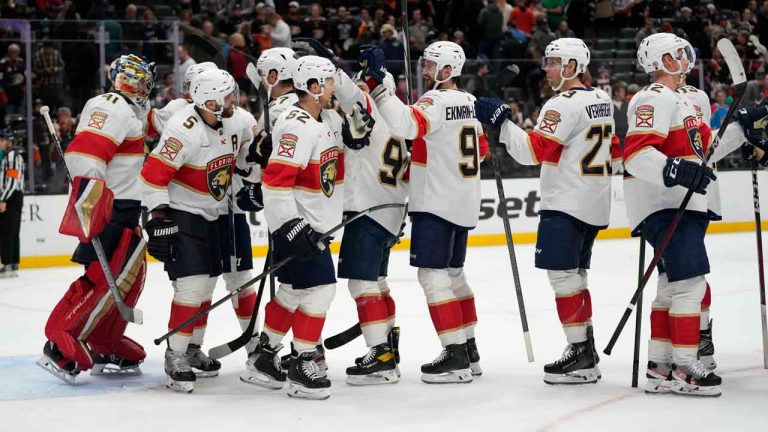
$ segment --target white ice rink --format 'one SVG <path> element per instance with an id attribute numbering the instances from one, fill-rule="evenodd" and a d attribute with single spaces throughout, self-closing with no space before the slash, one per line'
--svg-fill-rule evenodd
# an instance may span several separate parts
<path id="1" fill-rule="evenodd" d="M 533 245 L 518 246 L 517 250 L 536 363 L 529 364 L 526 360 L 512 278 L 505 247 L 470 248 L 465 269 L 476 296 L 479 321 L 477 335 L 484 375 L 468 385 L 427 385 L 420 382 L 419 364 L 433 360 L 440 350 L 414 270 L 409 267 L 405 251 L 393 252 L 389 280 L 397 306 L 397 321 L 401 327 L 402 381 L 392 386 L 350 387 L 345 382 L 345 368 L 366 351 L 362 338 L 327 354 L 333 386 L 331 399 L 324 401 L 289 400 L 284 391 L 272 391 L 243 384 L 237 378 L 245 363 L 244 351 L 224 358 L 221 376 L 197 381 L 194 394 L 176 394 L 164 388 L 163 349 L 150 342 L 166 330 L 172 290 L 160 265 L 151 264 L 139 308 L 144 309 L 144 326 L 129 325 L 127 334 L 144 345 L 148 353 L 143 376 L 127 380 L 97 379 L 81 373 L 78 386 L 70 387 L 33 365 L 44 344 L 43 328 L 49 313 L 70 282 L 81 273 L 78 267 L 21 271 L 20 278 L 0 281 L 0 417 L 3 431 L 204 431 L 388 431 L 578 431 L 582 430 L 705 431 L 768 431 L 768 371 L 763 369 L 754 233 L 713 235 L 706 238 L 713 272 L 709 277 L 713 292 L 712 311 L 718 372 L 724 379 L 722 398 L 696 399 L 668 395 L 651 397 L 630 386 L 634 316 L 610 357 L 601 354 L 602 381 L 595 385 L 553 387 L 542 383 L 542 365 L 558 358 L 565 344 L 545 272 L 533 268 Z M 637 280 L 638 240 L 602 240 L 595 245 L 590 278 L 597 345 L 602 351 L 630 297 Z M 330 310 L 324 333 L 330 336 L 356 322 L 355 307 L 342 280 Z M 211 314 L 206 338 L 208 347 L 227 341 L 240 333 L 232 308 L 226 304 Z M 644 367 L 650 303 L 655 291 L 655 277 L 645 295 L 641 375 Z M 225 293 L 221 285 L 214 298 Z"/>

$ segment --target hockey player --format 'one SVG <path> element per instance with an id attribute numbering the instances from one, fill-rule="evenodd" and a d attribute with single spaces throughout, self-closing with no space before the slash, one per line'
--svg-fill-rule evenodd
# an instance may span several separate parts
<path id="1" fill-rule="evenodd" d="M 322 373 L 314 359 L 328 308 L 335 294 L 335 272 L 327 241 L 320 243 L 320 236 L 342 221 L 342 184 L 344 176 L 343 154 L 339 139 L 321 116 L 322 111 L 332 107 L 335 66 L 326 59 L 315 56 L 306 56 L 297 60 L 291 77 L 299 96 L 298 104 L 282 113 L 275 123 L 271 136 L 275 146 L 263 175 L 265 212 L 267 223 L 274 237 L 274 253 L 276 263 L 290 256 L 296 258 L 276 272 L 280 285 L 275 297 L 266 307 L 264 330 L 252 365 L 248 371 L 251 383 L 273 389 L 283 388 L 286 378 L 277 355 L 281 347 L 280 342 L 289 329 L 293 329 L 293 346 L 297 354 L 291 358 L 287 377 L 289 381 L 288 396 L 322 400 L 330 397 L 331 382 Z"/>
<path id="2" fill-rule="evenodd" d="M 221 70 L 208 70 L 198 75 L 191 83 L 190 92 L 193 102 L 175 115 L 165 129 L 158 145 L 147 159 L 140 176 L 144 184 L 143 204 L 151 213 L 151 218 L 144 226 L 149 236 L 148 253 L 163 263 L 174 288 L 174 295 L 168 328 L 174 328 L 209 304 L 218 275 L 222 273 L 222 261 L 216 220 L 228 192 L 238 147 L 236 131 L 228 130 L 228 123 L 222 121 L 233 116 L 239 90 L 231 75 Z M 166 385 L 174 391 L 192 392 L 196 376 L 191 367 L 198 369 L 200 377 L 217 375 L 221 364 L 204 355 L 201 350 L 208 316 L 204 316 L 169 338 L 165 356 Z"/>
<path id="3" fill-rule="evenodd" d="M 463 269 L 468 233 L 477 223 L 480 203 L 480 162 L 488 150 L 481 124 L 474 117 L 474 96 L 459 90 L 456 83 L 465 61 L 465 54 L 460 46 L 451 42 L 435 42 L 426 48 L 421 59 L 422 74 L 427 92 L 412 106 L 405 105 L 395 96 L 393 83 L 387 80 L 383 51 L 377 47 L 368 47 L 361 52 L 360 58 L 376 108 L 393 135 L 412 140 L 409 201 L 412 230 L 410 264 L 418 269 L 418 280 L 424 291 L 433 323 L 443 347 L 441 354 L 433 362 L 422 365 L 422 381 L 429 383 L 465 383 L 473 381 L 473 374 L 481 374 L 474 330 L 477 319 L 473 293 L 466 280 Z"/>
<path id="4" fill-rule="evenodd" d="M 568 344 L 560 359 L 544 366 L 544 382 L 548 384 L 575 384 L 596 383 L 600 376 L 591 325 L 592 309 L 587 277 L 594 241 L 599 231 L 607 227 L 609 222 L 611 191 L 611 143 L 614 135 L 613 104 L 609 95 L 599 89 L 584 86 L 582 79 L 590 60 L 590 51 L 581 39 L 561 38 L 550 43 L 546 48 L 542 65 L 551 88 L 558 93 L 543 105 L 535 130 L 527 133 L 510 121 L 510 109 L 499 99 L 481 98 L 476 103 L 477 115 L 481 122 L 501 127 L 500 142 L 505 143 L 508 153 L 524 165 L 541 164 L 541 186 L 542 198 L 536 248 L 535 264 L 537 268 L 545 269 L 555 294 L 557 310 Z"/>
<path id="5" fill-rule="evenodd" d="M 640 235 L 653 246 L 660 243 L 688 189 L 695 191 L 663 255 L 663 270 L 660 274 L 651 317 L 651 339 L 649 343 L 646 393 L 672 393 L 695 396 L 720 396 L 721 378 L 697 360 L 701 303 L 706 290 L 705 275 L 710 271 L 704 240 L 709 219 L 705 194 L 710 181 L 715 178 L 711 168 L 701 166 L 700 162 L 710 150 L 712 135 L 708 125 L 700 121 L 693 105 L 676 91 L 692 57 L 688 43 L 672 34 L 660 33 L 644 38 L 638 51 L 638 61 L 647 73 L 651 74 L 653 83 L 636 94 L 631 101 L 628 110 L 629 127 L 624 150 L 625 177 L 624 188 L 632 234 Z M 743 126 L 754 127 L 754 122 L 765 115 L 766 106 L 744 109 L 736 116 L 739 122 L 729 125 L 723 137 L 712 151 L 709 161 L 715 163 L 745 141 Z"/>
<path id="6" fill-rule="evenodd" d="M 138 55 L 124 55 L 113 62 L 111 70 L 113 89 L 108 93 L 91 98 L 85 105 L 73 140 L 66 149 L 65 162 L 75 181 L 69 206 L 62 225 L 89 226 L 89 233 L 75 228 L 81 241 L 71 260 L 85 266 L 85 274 L 73 282 L 52 312 L 45 327 L 46 341 L 43 358 L 37 363 L 71 384 L 78 373 L 92 368 L 92 374 L 123 374 L 132 375 L 140 373 L 139 365 L 145 357 L 145 351 L 139 344 L 124 335 L 127 324 L 121 317 L 113 302 L 106 279 L 90 241 L 96 234 L 100 237 L 113 274 L 127 306 L 134 307 L 143 288 L 145 272 L 145 245 L 139 227 L 141 187 L 137 177 L 144 160 L 142 122 L 148 108 L 148 98 L 155 82 L 154 65 Z M 103 214 L 104 209 L 109 216 L 81 221 L 76 214 Z"/>

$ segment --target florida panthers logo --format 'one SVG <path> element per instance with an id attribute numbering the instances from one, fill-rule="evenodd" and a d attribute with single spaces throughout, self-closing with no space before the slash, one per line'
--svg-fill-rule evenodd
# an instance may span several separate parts
<path id="1" fill-rule="evenodd" d="M 221 201 L 225 196 L 230 183 L 233 164 L 234 159 L 232 155 L 228 155 L 222 156 L 209 162 L 206 167 L 206 178 L 209 191 L 212 197 L 218 201 Z"/>
<path id="2" fill-rule="evenodd" d="M 338 159 L 339 153 L 338 148 L 333 147 L 323 152 L 320 157 L 320 167 L 319 171 L 320 177 L 320 185 L 323 192 L 327 197 L 331 197 L 334 191 L 338 172 Z"/>
<path id="3" fill-rule="evenodd" d="M 698 155 L 700 159 L 704 159 L 704 153 L 703 140 L 698 126 L 700 121 L 694 116 L 689 116 L 684 119 L 684 126 L 687 132 L 690 144 L 696 155 Z"/>

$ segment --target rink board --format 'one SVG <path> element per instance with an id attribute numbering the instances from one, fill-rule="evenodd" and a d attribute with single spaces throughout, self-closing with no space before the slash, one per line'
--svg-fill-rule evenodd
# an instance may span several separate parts
<path id="1" fill-rule="evenodd" d="M 539 178 L 521 179 L 506 179 L 504 183 L 506 199 L 504 203 L 499 202 L 495 181 L 485 179 L 482 183 L 482 198 L 479 223 L 469 237 L 469 246 L 489 246 L 506 244 L 501 217 L 509 217 L 515 243 L 535 243 L 540 199 Z M 25 197 L 22 219 L 21 238 L 21 267 L 25 268 L 58 266 L 71 264 L 69 258 L 76 245 L 76 239 L 58 234 L 58 227 L 67 202 L 67 195 L 31 196 Z M 709 233 L 725 233 L 750 231 L 754 229 L 754 214 L 751 183 L 751 173 L 747 171 L 718 172 L 718 181 L 721 192 L 723 221 L 710 224 Z M 629 228 L 620 177 L 614 175 L 613 184 L 611 218 L 609 228 L 601 232 L 599 239 L 629 238 Z M 253 248 L 255 256 L 262 256 L 267 253 L 266 224 L 261 214 L 249 215 Z M 409 248 L 409 224 L 403 240 L 396 248 L 401 249 Z M 761 171 L 759 175 L 761 184 L 766 184 L 767 174 Z M 768 218 L 768 212 L 763 205 L 762 214 L 763 219 Z M 338 242 L 334 242 L 331 250 L 338 251 Z M 764 220 L 762 228 L 767 229 L 768 225 Z"/>

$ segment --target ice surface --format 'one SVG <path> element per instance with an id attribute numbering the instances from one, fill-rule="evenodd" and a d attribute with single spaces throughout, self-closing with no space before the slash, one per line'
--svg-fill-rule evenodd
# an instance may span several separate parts
<path id="1" fill-rule="evenodd" d="M 362 338 L 327 354 L 333 395 L 328 401 L 289 400 L 284 391 L 270 391 L 241 383 L 237 378 L 245 363 L 244 351 L 224 358 L 221 376 L 198 381 L 193 395 L 175 394 L 163 387 L 162 357 L 164 346 L 154 346 L 151 341 L 166 330 L 172 290 L 160 265 L 151 264 L 139 307 L 145 311 L 145 325 L 128 327 L 128 335 L 142 343 L 149 353 L 142 376 L 121 381 L 82 374 L 76 387 L 67 386 L 34 365 L 44 343 L 43 329 L 49 313 L 70 282 L 80 274 L 78 267 L 20 271 L 20 278 L 0 281 L 0 417 L 6 431 L 112 431 L 241 430 L 386 431 L 587 430 L 697 430 L 765 430 L 768 426 L 768 371 L 763 369 L 754 234 L 709 235 L 707 242 L 713 272 L 709 277 L 713 292 L 712 312 L 717 363 L 724 382 L 721 399 L 694 399 L 668 395 L 652 397 L 630 387 L 634 316 L 610 357 L 601 354 L 602 381 L 596 385 L 552 387 L 542 383 L 542 365 L 558 358 L 565 344 L 545 272 L 533 267 L 533 245 L 518 246 L 517 252 L 536 361 L 530 365 L 526 360 L 511 272 L 505 247 L 470 248 L 465 270 L 476 295 L 479 322 L 477 336 L 484 375 L 471 384 L 432 386 L 420 383 L 419 364 L 433 360 L 440 350 L 414 270 L 408 266 L 408 254 L 400 250 L 391 254 L 390 285 L 397 304 L 397 321 L 401 327 L 402 381 L 394 386 L 350 387 L 345 382 L 345 368 L 366 351 Z M 637 280 L 638 240 L 611 240 L 596 243 L 589 276 L 597 344 L 602 350 L 626 305 Z M 335 334 L 356 322 L 355 307 L 342 280 L 327 318 L 325 335 Z M 210 315 L 206 340 L 208 346 L 225 342 L 241 332 L 231 308 L 226 304 Z M 656 288 L 654 278 L 645 297 L 641 365 L 644 365 L 650 303 Z M 221 281 L 214 298 L 225 293 Z"/>

